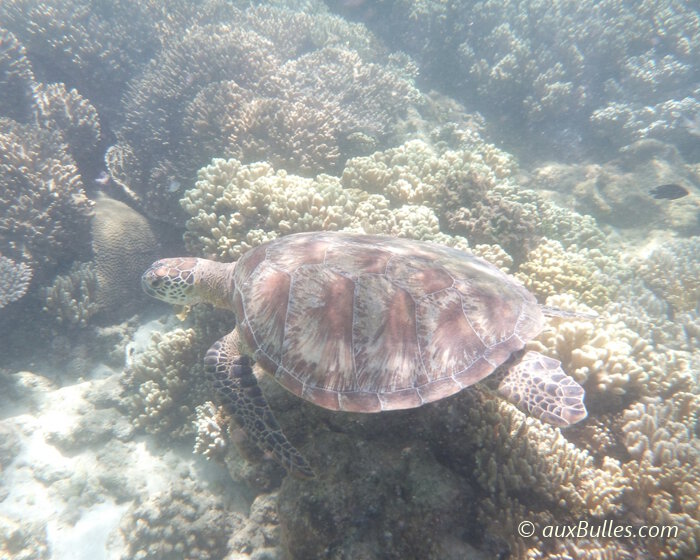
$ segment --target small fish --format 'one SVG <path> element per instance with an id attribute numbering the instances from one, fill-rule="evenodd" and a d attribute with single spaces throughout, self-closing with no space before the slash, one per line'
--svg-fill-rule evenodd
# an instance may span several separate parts
<path id="1" fill-rule="evenodd" d="M 672 200 L 684 197 L 690 193 L 685 187 L 677 184 L 664 184 L 651 189 L 648 193 L 656 199 L 665 199 Z"/>
<path id="2" fill-rule="evenodd" d="M 97 177 L 95 178 L 95 182 L 98 184 L 103 185 L 103 186 L 108 184 L 110 180 L 110 178 L 109 174 L 105 171 L 101 171 Z"/>

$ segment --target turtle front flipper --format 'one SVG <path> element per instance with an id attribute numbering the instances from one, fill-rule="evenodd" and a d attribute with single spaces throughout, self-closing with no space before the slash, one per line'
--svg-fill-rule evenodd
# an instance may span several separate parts
<path id="1" fill-rule="evenodd" d="M 584 400 L 585 391 L 574 379 L 564 373 L 558 361 L 533 351 L 527 351 L 519 362 L 511 366 L 508 372 L 499 385 L 499 392 L 520 408 L 541 420 L 560 427 L 572 425 L 584 419 L 587 415 Z"/>
<path id="2" fill-rule="evenodd" d="M 302 455 L 296 450 L 283 433 L 259 387 L 252 368 L 253 362 L 251 358 L 239 355 L 236 335 L 235 331 L 218 340 L 208 351 L 204 359 L 205 369 L 222 404 L 262 451 L 269 452 L 292 474 L 306 478 L 314 477 L 314 473 Z"/>

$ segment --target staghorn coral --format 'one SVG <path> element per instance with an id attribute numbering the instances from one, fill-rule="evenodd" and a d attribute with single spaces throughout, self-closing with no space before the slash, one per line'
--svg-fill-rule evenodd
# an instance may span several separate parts
<path id="1" fill-rule="evenodd" d="M 24 263 L 17 263 L 11 259 L 0 255 L 0 308 L 4 307 L 10 303 L 23 297 L 29 288 L 33 273 L 31 267 Z"/>
<path id="2" fill-rule="evenodd" d="M 694 237 L 686 239 L 677 239 L 672 241 L 665 246 L 656 248 L 647 258 L 638 263 L 637 270 L 647 286 L 658 296 L 668 303 L 676 311 L 685 312 L 697 309 L 700 304 L 700 237 Z"/>
<path id="3" fill-rule="evenodd" d="M 354 151 L 353 138 L 375 137 L 382 141 L 409 105 L 419 98 L 408 62 L 393 57 L 385 63 L 369 62 L 351 46 L 357 42 L 363 53 L 371 51 L 368 33 L 365 41 L 358 27 L 347 24 L 347 32 L 340 32 L 341 21 L 322 14 L 297 16 L 287 10 L 252 8 L 245 12 L 232 11 L 217 24 L 195 24 L 164 41 L 163 47 L 139 79 L 132 81 L 124 98 L 124 118 L 117 132 L 118 142 L 106 160 L 113 178 L 138 194 L 145 212 L 155 217 L 178 221 L 183 219 L 177 204 L 179 186 L 192 183 L 197 169 L 215 156 L 237 157 L 249 162 L 263 158 L 304 173 L 332 170 Z M 298 57 L 287 59 L 295 52 L 285 52 L 284 46 L 305 36 L 314 37 L 298 48 Z M 320 44 L 322 38 L 334 46 L 344 36 L 349 38 L 339 47 Z M 129 158 L 129 165 L 111 165 Z M 245 25 L 246 19 L 256 22 L 252 27 Z"/>
<path id="4" fill-rule="evenodd" d="M 574 295 L 579 301 L 594 307 L 603 307 L 615 297 L 615 285 L 603 272 L 596 261 L 605 260 L 604 255 L 598 250 L 565 250 L 559 241 L 544 239 L 528 256 L 527 261 L 520 265 L 516 276 L 530 291 L 543 300 L 552 295 L 568 293 Z"/>
<path id="5" fill-rule="evenodd" d="M 33 89 L 33 97 L 37 124 L 42 128 L 47 130 L 58 131 L 71 149 L 71 153 L 76 160 L 80 160 L 96 150 L 101 137 L 101 131 L 98 113 L 94 107 L 74 89 L 67 90 L 63 83 L 49 85 L 41 84 L 36 84 Z"/>
<path id="6" fill-rule="evenodd" d="M 646 544 L 650 552 L 657 558 L 680 558 L 697 554 L 700 549 L 700 521 L 697 515 L 700 505 L 700 443 L 697 431 L 698 421 L 700 417 L 700 395 L 680 392 L 665 400 L 659 398 L 647 399 L 635 404 L 624 412 L 622 430 L 625 436 L 625 445 L 630 455 L 635 460 L 623 466 L 636 491 L 625 494 L 625 501 L 631 511 L 640 516 L 645 523 L 675 527 L 679 530 L 676 538 L 650 539 Z"/>
<path id="7" fill-rule="evenodd" d="M 31 125 L 23 125 L 9 119 L 0 119 L 0 205 L 4 209 L 0 219 L 0 251 L 10 258 L 25 261 L 34 269 L 35 277 L 42 280 L 62 262 L 70 262 L 88 250 L 89 239 L 88 230 L 92 204 L 85 196 L 81 179 L 75 164 L 60 136 Z"/>
<path id="8" fill-rule="evenodd" d="M 0 115 L 11 118 L 20 122 L 26 122 L 32 116 L 32 88 L 35 82 L 32 66 L 26 55 L 26 50 L 14 34 L 0 27 Z"/>
<path id="9" fill-rule="evenodd" d="M 0 22 L 25 45 L 29 58 L 33 61 L 38 80 L 46 82 L 64 82 L 79 90 L 81 94 L 97 104 L 101 113 L 113 116 L 126 83 L 152 55 L 159 43 L 155 29 L 163 16 L 156 3 L 131 0 L 117 0 L 104 5 L 86 0 L 9 0 L 0 4 Z M 183 9 L 184 2 L 170 0 L 167 4 L 174 11 Z"/>

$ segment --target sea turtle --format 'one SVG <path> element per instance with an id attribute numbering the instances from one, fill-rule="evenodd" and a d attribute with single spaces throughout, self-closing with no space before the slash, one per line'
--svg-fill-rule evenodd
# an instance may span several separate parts
<path id="1" fill-rule="evenodd" d="M 236 263 L 226 264 L 198 258 L 173 258 L 156 261 L 143 275 L 142 284 L 147 294 L 174 304 L 208 303 L 234 311 L 237 327 L 214 344 L 205 355 L 205 369 L 221 401 L 257 445 L 271 454 L 295 475 L 313 476 L 311 468 L 282 432 L 257 383 L 252 367 L 256 361 L 290 392 L 326 409 L 368 413 L 416 407 L 450 396 L 490 375 L 501 363 L 510 366 L 498 389 L 505 397 L 538 418 L 561 427 L 575 423 L 586 417 L 583 388 L 561 370 L 559 361 L 522 348 L 543 329 L 546 315 L 568 315 L 558 310 L 541 306 L 521 284 L 484 260 L 466 252 L 426 242 L 389 237 L 340 232 L 311 232 L 285 236 L 247 251 Z"/>

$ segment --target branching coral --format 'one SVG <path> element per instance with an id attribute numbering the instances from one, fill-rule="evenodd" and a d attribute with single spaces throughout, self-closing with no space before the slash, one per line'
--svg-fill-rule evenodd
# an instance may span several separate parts
<path id="1" fill-rule="evenodd" d="M 68 326 L 76 325 L 82 327 L 86 327 L 90 319 L 99 309 L 97 302 L 98 281 L 94 266 L 90 263 L 75 263 L 66 274 L 57 276 L 49 287 L 44 290 L 44 310 L 59 323 Z"/>
<path id="2" fill-rule="evenodd" d="M 666 246 L 657 248 L 643 261 L 639 263 L 638 268 L 639 273 L 651 290 L 668 303 L 677 311 L 688 311 L 699 308 L 700 302 L 700 236 L 687 239 L 678 239 L 673 241 Z"/>
<path id="3" fill-rule="evenodd" d="M 625 3 L 614 0 L 566 2 L 508 0 L 475 2 L 464 0 L 454 2 L 393 0 L 381 3 L 367 20 L 372 29 L 419 60 L 422 73 L 432 83 L 442 83 L 448 90 L 457 91 L 477 109 L 506 124 L 507 135 L 521 134 L 530 148 L 534 143 L 557 149 L 564 155 L 570 155 L 580 135 L 604 129 L 606 141 L 618 147 L 627 143 L 634 134 L 661 135 L 686 142 L 691 150 L 690 136 L 683 128 L 683 118 L 693 118 L 688 92 L 696 88 L 696 65 L 692 55 L 700 46 L 700 20 L 695 9 L 686 3 L 674 1 Z M 610 119 L 599 113 L 617 103 L 643 122 L 641 126 L 632 126 L 624 119 Z M 699 98 L 696 91 L 692 98 L 694 104 Z"/>
<path id="4" fill-rule="evenodd" d="M 240 161 L 215 159 L 211 165 L 201 169 L 195 188 L 187 191 L 181 203 L 189 217 L 185 239 L 190 251 L 223 260 L 236 260 L 248 249 L 280 235 L 304 231 L 348 229 L 370 233 L 389 234 L 437 242 L 466 249 L 468 245 L 464 238 L 441 233 L 438 219 L 433 210 L 425 206 L 406 205 L 394 209 L 383 195 L 365 193 L 353 188 L 343 188 L 339 179 L 324 174 L 310 179 L 275 170 L 267 163 L 243 165 Z"/>
<path id="5" fill-rule="evenodd" d="M 625 496 L 625 501 L 630 509 L 643 518 L 646 523 L 678 528 L 678 535 L 670 538 L 651 540 L 647 543 L 648 548 L 658 558 L 679 558 L 696 554 L 700 548 L 700 521 L 697 514 L 700 507 L 700 441 L 698 437 L 697 428 L 700 417 L 700 395 L 680 392 L 665 400 L 658 398 L 645 400 L 630 407 L 623 415 L 624 422 L 625 446 L 635 461 L 625 464 L 624 469 L 634 488 L 634 492 L 628 492 Z"/>
<path id="6" fill-rule="evenodd" d="M 0 115 L 14 119 L 20 122 L 26 122 L 32 114 L 31 107 L 32 87 L 35 82 L 33 71 L 30 63 L 26 56 L 26 51 L 15 35 L 0 27 Z"/>
<path id="7" fill-rule="evenodd" d="M 67 91 L 63 83 L 48 85 L 38 84 L 33 87 L 33 96 L 37 122 L 43 129 L 61 132 L 64 141 L 68 144 L 75 159 L 79 160 L 95 150 L 100 140 L 101 132 L 99 117 L 95 108 L 74 89 Z"/>
<path id="8" fill-rule="evenodd" d="M 69 83 L 99 106 L 101 113 L 113 115 L 128 79 L 133 76 L 158 46 L 158 35 L 154 32 L 158 22 L 156 4 L 128 0 L 120 0 L 106 4 L 96 4 L 87 0 L 10 0 L 0 5 L 0 21 L 23 42 L 40 81 Z M 169 2 L 172 10 L 181 2 Z"/>
<path id="9" fill-rule="evenodd" d="M 180 220 L 182 216 L 176 205 L 180 186 L 192 183 L 196 170 L 214 156 L 237 157 L 247 162 L 262 159 L 302 173 L 332 170 L 354 151 L 354 138 L 368 136 L 383 140 L 409 105 L 419 99 L 408 64 L 395 57 L 385 63 L 367 61 L 362 53 L 370 52 L 370 36 L 347 23 L 343 33 L 341 21 L 325 15 L 297 15 L 282 9 L 252 8 L 243 14 L 233 10 L 221 23 L 192 26 L 165 41 L 162 50 L 139 79 L 132 82 L 124 102 L 125 118 L 117 134 L 119 141 L 111 152 L 130 151 L 132 164 L 112 167 L 112 162 L 125 159 L 114 152 L 106 159 L 114 178 L 139 194 L 145 211 L 156 217 Z M 339 33 L 331 33 L 326 26 L 329 20 Z M 335 46 L 343 36 L 349 37 L 341 46 Z M 304 35 L 311 40 L 299 44 Z M 355 42 L 362 51 L 352 50 Z M 253 26 L 243 25 L 248 18 Z"/>
<path id="10" fill-rule="evenodd" d="M 22 125 L 8 119 L 0 119 L 0 206 L 4 209 L 0 218 L 0 249 L 7 257 L 25 261 L 34 268 L 35 277 L 41 278 L 61 262 L 70 262 L 79 254 L 87 252 L 89 244 L 88 230 L 92 203 L 84 195 L 82 182 L 74 162 L 60 136 L 31 125 Z"/>
<path id="11" fill-rule="evenodd" d="M 23 297 L 28 289 L 33 273 L 31 267 L 24 263 L 17 263 L 11 259 L 0 255 L 0 308 Z"/>

